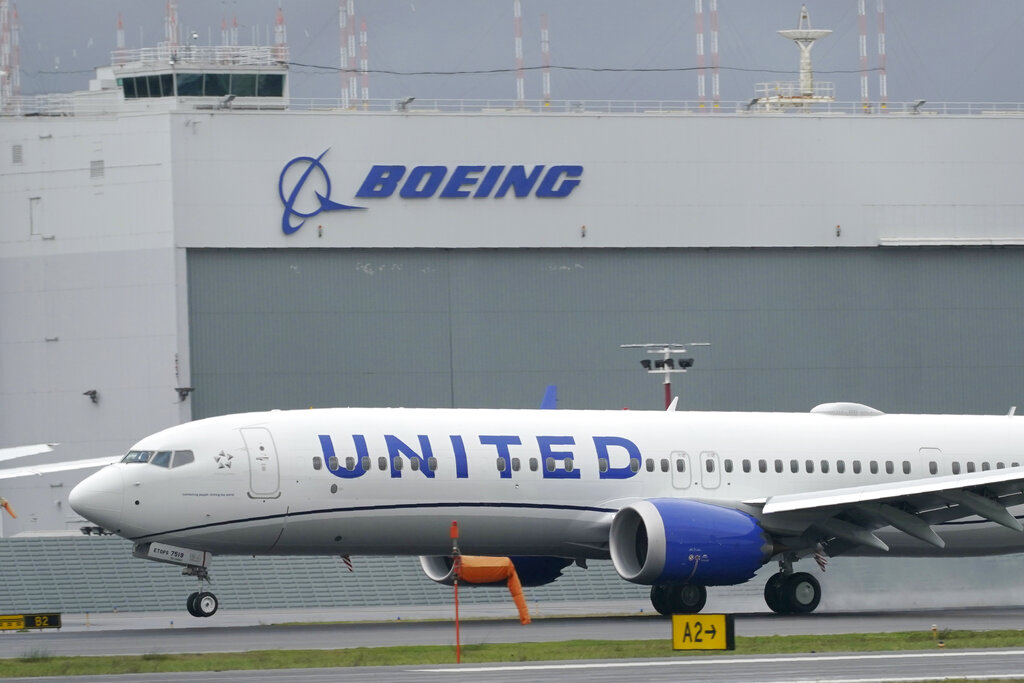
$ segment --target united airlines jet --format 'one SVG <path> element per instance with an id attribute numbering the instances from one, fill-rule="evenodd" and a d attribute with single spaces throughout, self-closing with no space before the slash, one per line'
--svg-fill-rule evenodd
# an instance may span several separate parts
<path id="1" fill-rule="evenodd" d="M 186 604 L 195 617 L 214 614 L 219 601 L 204 587 L 212 554 L 343 555 L 418 555 L 429 579 L 452 581 L 450 525 L 459 521 L 461 553 L 511 558 L 524 585 L 553 582 L 569 564 L 609 558 L 622 579 L 651 587 L 652 604 L 661 614 L 698 612 L 705 604 L 707 587 L 745 583 L 766 563 L 779 563 L 763 590 L 767 606 L 778 613 L 807 613 L 818 607 L 822 588 L 810 573 L 793 571 L 798 559 L 841 555 L 966 556 L 1024 552 L 1024 529 L 1015 514 L 1024 511 L 1024 417 L 1004 416 L 889 415 L 860 404 L 831 403 L 804 413 L 764 413 L 449 409 L 333 409 L 247 413 L 205 419 L 173 427 L 141 440 L 120 461 L 95 473 L 72 490 L 69 504 L 83 517 L 134 542 L 134 556 L 181 565 L 201 582 Z"/>

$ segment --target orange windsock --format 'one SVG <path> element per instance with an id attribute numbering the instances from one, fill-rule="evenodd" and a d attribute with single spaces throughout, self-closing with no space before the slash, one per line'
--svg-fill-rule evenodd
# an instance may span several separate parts
<path id="1" fill-rule="evenodd" d="M 11 507 L 8 502 L 4 499 L 0 498 L 0 506 L 9 513 L 12 518 L 17 518 L 17 515 L 13 511 Z"/>
<path id="2" fill-rule="evenodd" d="M 521 624 L 527 624 L 531 622 L 521 583 L 515 569 L 514 563 L 507 557 L 462 556 L 458 574 L 460 579 L 468 583 L 479 584 L 496 583 L 502 581 L 506 582 L 519 613 Z"/>

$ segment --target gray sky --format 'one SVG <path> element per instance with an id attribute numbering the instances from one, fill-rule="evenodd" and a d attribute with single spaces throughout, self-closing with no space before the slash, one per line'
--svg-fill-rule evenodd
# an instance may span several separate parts
<path id="1" fill-rule="evenodd" d="M 885 7 L 889 101 L 1024 101 L 1024 65 L 1017 46 L 1024 23 L 1024 3 L 1020 0 L 888 0 Z M 525 65 L 540 66 L 540 16 L 549 15 L 552 65 L 625 69 L 690 68 L 696 66 L 694 1 L 690 0 L 522 0 Z M 368 24 L 369 69 L 409 72 L 514 68 L 512 0 L 356 0 L 356 14 Z M 162 40 L 165 0 L 19 0 L 23 95 L 84 89 L 95 65 L 109 64 L 118 13 L 123 17 L 127 47 L 152 46 Z M 801 2 L 785 0 L 719 0 L 721 96 L 724 101 L 748 101 L 759 81 L 796 80 L 795 73 L 757 73 L 756 68 L 796 72 L 798 49 L 774 31 L 796 27 Z M 552 99 L 607 99 L 696 100 L 696 72 L 640 73 L 602 73 L 552 69 Z M 817 81 L 835 81 L 838 101 L 860 100 L 857 0 L 807 0 L 814 28 L 831 28 L 834 33 L 817 44 L 813 53 Z M 370 74 L 370 98 L 515 98 L 515 73 L 439 76 Z M 339 64 L 338 0 L 281 0 L 287 25 L 292 62 L 335 67 Z M 221 19 L 238 17 L 240 44 L 252 44 L 254 31 L 267 44 L 279 0 L 179 0 L 179 21 L 184 30 L 198 32 L 200 44 L 219 44 Z M 339 97 L 341 77 L 335 72 L 295 65 L 292 70 L 292 97 Z M 875 0 L 867 0 L 869 67 L 878 66 Z M 541 73 L 526 72 L 526 99 L 541 98 Z M 870 73 L 871 99 L 878 97 L 878 75 Z"/>

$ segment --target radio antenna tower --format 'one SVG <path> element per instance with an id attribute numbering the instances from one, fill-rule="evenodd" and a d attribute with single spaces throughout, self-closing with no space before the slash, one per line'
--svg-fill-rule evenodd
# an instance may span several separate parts
<path id="1" fill-rule="evenodd" d="M 355 18 L 354 0 L 347 0 L 346 10 L 347 14 L 347 30 L 346 41 L 348 56 L 347 60 L 349 68 L 348 75 L 348 96 L 353 104 L 358 98 L 356 64 L 356 41 Z"/>
<path id="2" fill-rule="evenodd" d="M 177 0 L 168 0 L 166 7 L 165 28 L 165 40 L 168 47 L 174 47 L 178 46 L 178 23 Z"/>
<path id="3" fill-rule="evenodd" d="M 20 53 L 19 30 L 17 8 L 8 0 L 0 0 L 0 105 L 6 110 L 13 106 L 12 98 L 20 95 Z"/>
<path id="4" fill-rule="evenodd" d="M 364 19 L 361 23 L 360 34 L 360 56 L 361 92 L 364 110 L 368 108 L 369 104 L 369 81 L 368 58 L 367 27 Z"/>
<path id="5" fill-rule="evenodd" d="M 698 90 L 698 98 L 701 106 L 703 109 L 706 98 L 705 83 L 705 64 L 704 41 L 703 12 L 703 0 L 695 0 L 695 13 L 697 68 Z"/>
<path id="6" fill-rule="evenodd" d="M 339 0 L 338 14 L 339 20 L 340 69 L 341 79 L 341 107 L 346 110 L 349 106 L 348 88 L 349 70 L 350 66 L 348 62 L 348 17 L 346 8 L 347 4 L 346 0 Z"/>
<path id="7" fill-rule="evenodd" d="M 543 106 L 549 106 L 551 99 L 550 64 L 550 50 L 548 20 L 547 14 L 541 14 L 541 43 L 542 65 L 542 92 Z"/>
<path id="8" fill-rule="evenodd" d="M 288 56 L 287 45 L 287 37 L 286 26 L 282 8 L 280 4 L 275 18 L 274 39 L 274 49 L 275 59 L 282 62 L 287 61 Z"/>
<path id="9" fill-rule="evenodd" d="M 859 34 L 860 80 L 860 89 L 861 93 L 862 107 L 867 110 L 869 103 L 868 64 L 867 49 L 867 33 L 866 0 L 858 0 Z"/>
<path id="10" fill-rule="evenodd" d="M 513 0 L 514 15 L 515 47 L 516 71 L 516 104 L 517 108 L 523 106 L 525 97 L 524 92 L 524 65 L 522 41 L 522 23 L 521 0 Z"/>
<path id="11" fill-rule="evenodd" d="M 720 99 L 719 80 L 719 54 L 718 23 L 717 0 L 709 0 L 711 39 L 712 82 L 712 96 L 713 106 L 717 107 Z"/>
<path id="12" fill-rule="evenodd" d="M 885 38 L 884 0 L 877 0 L 878 30 L 878 48 L 879 70 L 879 98 L 881 107 L 885 109 L 887 102 L 886 52 Z"/>

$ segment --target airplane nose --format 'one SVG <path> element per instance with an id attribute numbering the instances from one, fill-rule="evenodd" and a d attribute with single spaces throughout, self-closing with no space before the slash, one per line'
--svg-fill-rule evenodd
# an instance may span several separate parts
<path id="1" fill-rule="evenodd" d="M 121 469 L 113 464 L 93 474 L 74 487 L 69 495 L 69 504 L 74 511 L 86 519 L 109 531 L 119 532 L 121 524 L 123 493 L 123 479 Z"/>

